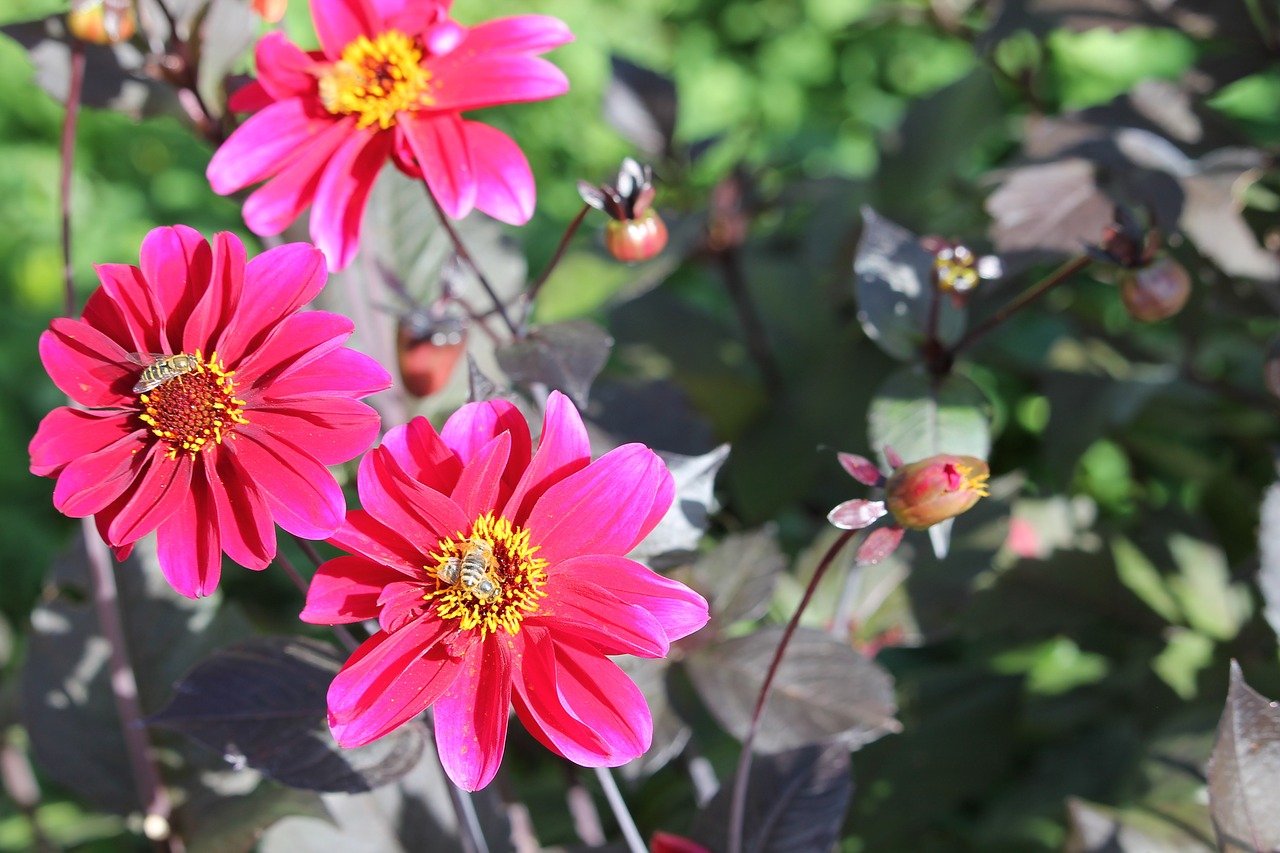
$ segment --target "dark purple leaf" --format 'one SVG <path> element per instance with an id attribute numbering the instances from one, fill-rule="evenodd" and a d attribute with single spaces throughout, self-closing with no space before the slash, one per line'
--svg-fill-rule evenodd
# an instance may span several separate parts
<path id="1" fill-rule="evenodd" d="M 891 554 L 899 545 L 905 533 L 905 528 L 894 525 L 874 529 L 869 533 L 860 546 L 857 553 L 856 560 L 858 565 L 870 565 L 878 563 Z"/>
<path id="2" fill-rule="evenodd" d="M 657 566 L 677 565 L 697 550 L 700 541 L 708 526 L 709 515 L 719 509 L 714 494 L 715 477 L 729 455 L 729 445 L 722 445 L 708 453 L 696 456 L 665 453 L 661 455 L 673 476 L 676 492 L 672 506 L 651 533 L 629 554 L 632 558 Z"/>
<path id="3" fill-rule="evenodd" d="M 469 392 L 468 400 L 472 402 L 486 401 L 504 396 L 495 382 L 487 376 L 472 357 L 468 355 L 467 359 Z"/>
<path id="4" fill-rule="evenodd" d="M 742 621 L 759 619 L 767 610 L 777 581 L 789 562 L 777 542 L 777 532 L 772 526 L 758 530 L 728 534 L 714 550 L 699 559 L 689 574 L 692 585 L 707 598 L 716 624 L 726 626 Z"/>
<path id="5" fill-rule="evenodd" d="M 499 364 L 514 382 L 527 386 L 540 385 L 566 393 L 583 409 L 586 405 L 591 383 L 605 364 L 614 341 L 603 329 L 591 322 L 580 319 L 533 328 L 526 336 L 499 349 L 497 355 Z"/>
<path id="6" fill-rule="evenodd" d="M 885 477 L 876 464 L 859 455 L 844 453 L 838 453 L 837 458 L 843 468 L 859 482 L 865 485 L 875 487 L 883 484 Z"/>
<path id="7" fill-rule="evenodd" d="M 895 718 L 896 705 L 891 678 L 886 671 L 844 643 L 818 630 L 801 628 L 796 631 L 778 669 L 755 743 L 760 752 L 775 752 L 835 740 L 853 749 L 902 728 Z M 724 728 L 739 738 L 745 734 L 766 672 L 783 633 L 782 627 L 771 626 L 746 636 L 721 641 L 693 652 L 687 660 L 688 671 L 700 697 Z"/>
<path id="8" fill-rule="evenodd" d="M 1225 708 L 1217 729 L 1217 736 L 1207 769 L 1211 814 L 1220 850 L 1266 853 L 1280 848 L 1280 809 L 1276 808 L 1275 794 L 1280 788 L 1280 707 L 1247 686 L 1238 663 L 1231 663 L 1230 683 Z"/>
<path id="9" fill-rule="evenodd" d="M 828 521 L 836 527 L 847 530 L 859 530 L 868 526 L 886 514 L 886 510 L 883 502 L 856 499 L 843 502 L 830 511 L 827 516 Z"/>
<path id="10" fill-rule="evenodd" d="M 880 216 L 871 207 L 863 207 L 864 225 L 854 264 L 856 296 L 859 320 L 866 334 L 890 355 L 903 360 L 915 359 L 927 336 L 932 301 L 938 300 L 937 335 L 941 343 L 948 344 L 958 339 L 965 326 L 965 311 L 940 294 L 934 282 L 934 256 L 921 245 L 916 235 Z"/>
<path id="11" fill-rule="evenodd" d="M 769 756 L 754 755 L 748 784 L 743 832 L 743 853 L 828 853 L 837 842 L 854 791 L 848 747 L 839 742 L 808 746 Z M 696 820 L 691 838 L 718 853 L 727 849 L 727 835 L 732 787 L 726 783 Z"/>
<path id="12" fill-rule="evenodd" d="M 1280 398 L 1280 338 L 1275 338 L 1268 346 L 1265 356 L 1263 377 L 1265 386 L 1273 396 Z"/>
<path id="13" fill-rule="evenodd" d="M 606 121 L 625 138 L 648 156 L 658 159 L 664 159 L 670 156 L 678 109 L 678 99 L 674 81 L 669 78 L 617 56 L 611 58 L 612 77 L 604 96 L 603 110 Z"/>
<path id="14" fill-rule="evenodd" d="M 236 767 L 249 766 L 282 783 L 297 788 L 330 792 L 360 792 L 394 782 L 413 768 L 424 746 L 420 730 L 412 726 L 403 727 L 367 746 L 343 750 L 334 741 L 327 726 L 326 693 L 343 660 L 329 645 L 305 638 L 260 637 L 218 651 L 200 663 L 175 685 L 173 697 L 148 723 L 180 732 L 220 754 Z"/>
<path id="15" fill-rule="evenodd" d="M 1099 243 L 1104 227 L 1113 220 L 1114 204 L 1095 184 L 1095 165 L 1079 157 L 1028 165 L 1005 171 L 999 188 L 988 197 L 985 206 L 993 221 L 990 236 L 1001 256 L 1056 254 L 1078 254 L 1084 246 Z"/>

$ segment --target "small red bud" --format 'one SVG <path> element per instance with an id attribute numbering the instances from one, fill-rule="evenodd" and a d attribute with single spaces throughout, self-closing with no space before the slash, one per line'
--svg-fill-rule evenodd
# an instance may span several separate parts
<path id="1" fill-rule="evenodd" d="M 636 220 L 611 220 L 606 224 L 604 238 L 605 246 L 612 256 L 621 262 L 633 263 L 651 259 L 663 250 L 668 240 L 668 232 L 665 224 L 653 208 L 649 208 Z"/>
<path id="2" fill-rule="evenodd" d="M 896 469 L 886 482 L 886 507 L 900 525 L 913 529 L 923 529 L 969 510 L 980 498 L 988 494 L 987 483 L 989 468 L 986 462 L 975 457 L 941 454 Z"/>
<path id="3" fill-rule="evenodd" d="M 288 0 L 252 0 L 252 8 L 262 18 L 269 23 L 277 23 L 283 18 L 286 11 Z"/>
<path id="4" fill-rule="evenodd" d="M 650 847 L 650 853 L 710 853 L 707 848 L 686 838 L 672 834 L 659 831 L 653 835 Z"/>
<path id="5" fill-rule="evenodd" d="M 116 3 L 99 2 L 73 9 L 67 15 L 66 22 L 67 28 L 71 35 L 82 41 L 102 45 L 116 44 L 131 39 L 136 32 L 136 18 L 132 4 L 122 5 Z"/>
<path id="6" fill-rule="evenodd" d="M 1146 266 L 1134 271 L 1126 271 L 1121 278 L 1121 294 L 1125 307 L 1133 318 L 1142 322 L 1157 322 L 1173 316 L 1180 312 L 1188 300 L 1191 290 L 1191 281 L 1187 270 L 1178 262 L 1169 258 L 1161 258 Z"/>
<path id="7" fill-rule="evenodd" d="M 406 390 L 415 397 L 425 397 L 440 390 L 447 384 L 465 347 L 465 333 L 460 333 L 448 336 L 416 335 L 409 323 L 400 323 L 397 339 L 398 359 L 401 378 Z"/>

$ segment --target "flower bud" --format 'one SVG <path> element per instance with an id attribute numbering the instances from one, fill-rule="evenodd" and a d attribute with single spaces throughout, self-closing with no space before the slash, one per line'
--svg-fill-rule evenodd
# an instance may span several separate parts
<path id="1" fill-rule="evenodd" d="M 82 41 L 102 45 L 109 45 L 127 41 L 132 38 L 136 31 L 136 18 L 132 3 L 106 2 L 97 2 L 89 4 L 76 4 L 67 15 L 66 22 L 67 28 L 71 35 Z"/>
<path id="2" fill-rule="evenodd" d="M 1125 307 L 1133 318 L 1142 322 L 1156 322 L 1176 315 L 1185 306 L 1191 291 L 1191 281 L 1187 270 L 1179 263 L 1171 258 L 1163 257 L 1142 268 L 1126 272 L 1121 278 L 1121 294 Z"/>
<path id="3" fill-rule="evenodd" d="M 604 240 L 607 249 L 613 257 L 620 261 L 631 263 L 647 260 L 657 255 L 666 245 L 668 238 L 668 231 L 663 221 L 651 207 L 637 220 L 610 220 L 606 225 Z"/>
<path id="4" fill-rule="evenodd" d="M 988 495 L 987 484 L 989 469 L 986 462 L 975 457 L 942 454 L 897 468 L 886 482 L 886 506 L 897 522 L 905 528 L 923 529 L 967 511 L 982 497 Z"/>
<path id="5" fill-rule="evenodd" d="M 650 853 L 710 853 L 707 848 L 687 838 L 663 832 L 656 832 L 651 840 Z"/>
<path id="6" fill-rule="evenodd" d="M 287 8 L 287 0 L 252 0 L 252 7 L 254 11 L 268 23 L 277 23 L 282 20 Z"/>
<path id="7" fill-rule="evenodd" d="M 465 347 L 465 328 L 452 317 L 434 321 L 425 327 L 421 321 L 422 313 L 409 315 L 401 320 L 397 336 L 398 361 L 401 378 L 406 391 L 416 397 L 426 397 L 442 389 L 448 382 Z"/>

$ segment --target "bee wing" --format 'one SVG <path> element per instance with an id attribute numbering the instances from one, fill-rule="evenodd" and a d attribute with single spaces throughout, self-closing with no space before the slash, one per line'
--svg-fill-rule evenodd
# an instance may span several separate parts
<path id="1" fill-rule="evenodd" d="M 127 353 L 125 357 L 130 362 L 137 365 L 147 366 L 170 357 L 163 353 L 136 352 L 134 353 Z"/>

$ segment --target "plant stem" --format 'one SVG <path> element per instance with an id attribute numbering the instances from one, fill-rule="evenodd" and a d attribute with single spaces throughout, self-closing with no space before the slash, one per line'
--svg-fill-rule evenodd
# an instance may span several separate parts
<path id="1" fill-rule="evenodd" d="M 763 375 L 766 386 L 771 390 L 778 390 L 782 385 L 782 375 L 772 355 L 764 325 L 751 299 L 745 274 L 742 268 L 740 252 L 736 246 L 728 246 L 717 253 L 726 286 L 739 317 L 748 350 Z"/>
<path id="2" fill-rule="evenodd" d="M 59 195 L 64 281 L 64 315 L 68 318 L 74 318 L 76 311 L 76 297 L 71 255 L 71 186 L 75 152 L 76 131 L 86 63 L 83 41 L 71 38 L 70 81 L 61 144 L 61 169 Z"/>
<path id="3" fill-rule="evenodd" d="M 746 796 L 752 757 L 752 747 L 775 678 L 785 652 L 798 626 L 802 616 L 814 595 L 820 582 L 838 554 L 858 531 L 848 529 L 831 545 L 823 556 L 807 586 L 796 610 L 786 627 L 764 678 L 748 728 L 743 740 L 742 749 L 733 782 L 728 827 L 728 853 L 741 853 L 744 827 Z"/>
<path id="4" fill-rule="evenodd" d="M 567 227 L 552 257 L 537 280 L 529 286 L 526 297 L 520 324 L 522 329 L 526 328 L 536 298 L 542 287 L 558 265 L 572 238 L 591 209 L 590 205 L 584 204 L 580 211 Z"/>
<path id="5" fill-rule="evenodd" d="M 1066 281 L 1073 275 L 1088 266 L 1093 259 L 1087 255 L 1082 255 L 1066 263 L 1037 283 L 1003 306 L 999 310 L 980 325 L 972 329 L 948 351 L 951 361 L 962 350 L 1004 322 L 1014 314 L 1051 290 Z"/>
<path id="6" fill-rule="evenodd" d="M 454 246 L 458 257 L 470 267 L 492 302 L 496 310 L 515 339 L 520 337 L 519 330 L 510 317 L 504 305 L 494 289 L 471 256 L 434 194 L 427 187 L 427 192 L 436 212 L 441 226 L 446 232 Z"/>
<path id="7" fill-rule="evenodd" d="M 309 585 L 289 559 L 278 550 L 274 562 L 279 564 L 287 576 L 305 597 L 308 593 Z M 331 631 L 348 652 L 353 652 L 360 646 L 360 640 L 344 625 L 339 624 L 329 626 Z M 321 562 L 319 555 L 311 544 L 294 536 L 295 540 L 318 568 Z"/>
<path id="8" fill-rule="evenodd" d="M 643 839 L 638 830 L 609 768 L 605 767 L 596 767 L 595 772 L 607 799 L 622 832 L 631 853 L 647 853 L 647 849 Z"/>
<path id="9" fill-rule="evenodd" d="M 170 834 L 169 819 L 172 812 L 172 804 L 155 763 L 144 725 L 138 695 L 138 688 L 126 642 L 111 554 L 99 535 L 93 518 L 82 519 L 82 530 L 92 585 L 94 604 L 100 630 L 109 647 L 110 685 L 139 799 L 145 812 L 144 831 L 149 839 L 171 851 L 185 850 L 181 838 Z"/>

